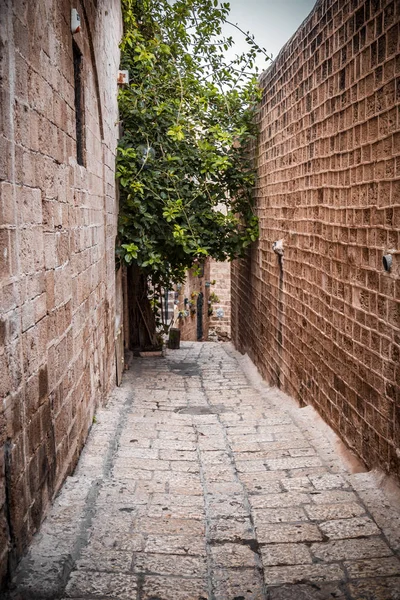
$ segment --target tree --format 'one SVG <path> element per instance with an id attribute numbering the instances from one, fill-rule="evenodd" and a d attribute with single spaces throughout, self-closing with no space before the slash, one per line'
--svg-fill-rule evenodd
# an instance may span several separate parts
<path id="1" fill-rule="evenodd" d="M 258 235 L 258 223 L 252 209 L 252 193 L 255 177 L 249 146 L 256 138 L 255 112 L 260 95 L 253 67 L 256 54 L 264 51 L 257 46 L 250 34 L 246 34 L 249 50 L 228 63 L 225 57 L 226 52 L 233 44 L 233 39 L 224 37 L 221 32 L 229 13 L 229 4 L 210 0 L 123 0 L 124 34 L 121 46 L 121 68 L 129 70 L 130 82 L 119 93 L 119 106 L 124 132 L 118 148 L 117 169 L 120 185 L 119 257 L 134 269 L 134 283 L 140 296 L 130 299 L 142 309 L 135 317 L 136 326 L 142 330 L 142 341 L 132 339 L 130 343 L 143 345 L 144 338 L 154 342 L 155 326 L 145 305 L 148 296 L 147 283 L 151 282 L 153 310 L 159 306 L 162 288 L 171 288 L 173 283 L 184 281 L 186 271 L 209 256 L 222 261 L 242 256 L 246 248 Z"/>

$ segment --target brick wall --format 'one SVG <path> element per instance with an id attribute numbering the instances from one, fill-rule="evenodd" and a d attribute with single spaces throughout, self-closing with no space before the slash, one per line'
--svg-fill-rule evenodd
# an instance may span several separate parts
<path id="1" fill-rule="evenodd" d="M 211 259 L 210 268 L 210 278 L 211 282 L 215 280 L 215 284 L 211 285 L 211 292 L 213 292 L 219 297 L 219 302 L 213 304 L 213 313 L 210 319 L 210 330 L 214 331 L 222 337 L 229 339 L 231 335 L 231 263 L 227 262 L 218 262 Z M 217 317 L 217 309 L 222 308 L 225 314 L 221 319 Z"/>
<path id="2" fill-rule="evenodd" d="M 37 2 L 22 0 L 1 0 L 0 5 L 0 207 L 0 392 L 2 399 L 0 410 L 0 587 L 6 576 L 8 558 L 11 568 L 40 524 L 47 506 L 67 474 L 73 469 L 91 424 L 95 408 L 115 383 L 115 348 L 114 343 L 115 291 L 114 244 L 116 232 L 116 213 L 114 162 L 116 145 L 118 44 L 121 33 L 120 3 L 116 0 L 88 0 L 72 3 L 68 0 L 44 0 Z M 78 54 L 82 53 L 83 144 L 85 167 L 77 163 L 73 37 Z M 71 6 L 77 7 L 82 23 L 82 32 L 72 36 L 70 29 Z"/>
<path id="3" fill-rule="evenodd" d="M 321 0 L 262 78 L 263 96 L 260 112 L 261 135 L 257 155 L 259 177 L 256 194 L 262 236 L 245 260 L 236 263 L 233 275 L 233 337 L 238 348 L 248 352 L 266 378 L 296 398 L 301 405 L 313 404 L 325 419 L 364 460 L 370 467 L 378 466 L 393 473 L 400 473 L 400 125 L 400 5 L 398 1 L 380 0 Z M 273 241 L 284 239 L 284 258 L 282 264 L 271 248 Z M 392 272 L 384 272 L 382 256 L 394 250 Z"/>

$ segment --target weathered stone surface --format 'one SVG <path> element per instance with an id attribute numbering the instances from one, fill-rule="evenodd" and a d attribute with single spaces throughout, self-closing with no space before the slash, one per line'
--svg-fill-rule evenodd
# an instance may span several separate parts
<path id="1" fill-rule="evenodd" d="M 317 526 L 309 523 L 273 524 L 259 523 L 261 524 L 256 525 L 257 538 L 260 543 L 264 544 L 300 542 L 309 542 L 322 540 L 322 535 Z"/>
<path id="2" fill-rule="evenodd" d="M 130 575 L 126 573 L 103 573 L 96 571 L 76 571 L 71 573 L 69 581 L 65 591 L 68 598 L 78 598 L 86 596 L 93 597 L 99 597 L 110 596 L 118 598 L 121 600 L 136 600 L 137 596 L 137 579 L 134 575 Z"/>
<path id="3" fill-rule="evenodd" d="M 344 562 L 344 566 L 348 574 L 350 579 L 355 579 L 387 576 L 400 575 L 400 562 L 398 558 L 394 557 L 390 557 L 386 558 L 378 558 L 356 561 L 348 561 Z"/>
<path id="4" fill-rule="evenodd" d="M 197 556 L 205 556 L 206 550 L 205 544 L 203 540 L 185 536 L 176 536 L 168 535 L 161 536 L 149 535 L 146 540 L 145 547 L 145 551 L 151 553 L 179 554 Z"/>
<path id="5" fill-rule="evenodd" d="M 303 521 L 309 520 L 303 508 L 298 508 L 290 507 L 288 508 L 258 509 L 253 511 L 253 516 L 256 524 L 263 523 L 285 523 Z"/>
<path id="6" fill-rule="evenodd" d="M 117 78 L 120 60 L 119 42 L 122 34 L 121 4 L 112 0 L 96 3 L 84 0 L 77 6 L 85 33 L 71 36 L 71 1 L 45 0 L 33 5 L 22 0 L 1 2 L 0 52 L 0 249 L 0 397 L 0 595 L 9 566 L 20 558 L 39 526 L 64 480 L 74 471 L 81 450 L 93 423 L 94 411 L 104 405 L 115 384 L 116 356 L 122 361 L 122 310 L 121 271 L 116 274 L 114 251 L 117 228 L 118 203 L 116 197 L 115 160 L 118 132 Z M 95 479 L 102 471 L 110 439 L 105 432 L 102 438 L 104 452 L 96 453 L 89 446 L 83 454 L 81 464 Z M 85 98 L 80 107 L 74 93 L 74 57 L 81 55 L 82 69 L 76 70 Z M 83 131 L 76 130 L 79 115 L 83 117 Z M 77 148 L 81 142 L 84 156 L 78 156 Z M 7 468 L 7 501 L 4 461 Z"/>
<path id="7" fill-rule="evenodd" d="M 237 544 L 224 544 L 212 546 L 210 548 L 212 561 L 213 565 L 217 568 L 248 567 L 256 567 L 259 563 L 259 555 L 251 550 L 250 546 Z"/>
<path id="8" fill-rule="evenodd" d="M 345 575 L 339 565 L 328 564 L 326 565 L 308 565 L 305 567 L 302 565 L 293 565 L 282 567 L 269 567 L 265 572 L 265 580 L 268 585 L 277 585 L 289 583 L 298 583 L 326 581 L 344 581 Z"/>
<path id="9" fill-rule="evenodd" d="M 392 551 L 385 541 L 378 537 L 367 537 L 363 539 L 345 539 L 313 544 L 311 545 L 310 549 L 312 553 L 317 559 L 328 562 L 348 560 L 350 557 L 354 559 L 360 559 L 378 557 L 384 557 L 392 555 Z"/>
<path id="10" fill-rule="evenodd" d="M 334 519 L 339 519 L 357 517 L 365 514 L 365 507 L 362 505 L 354 502 L 347 504 L 338 504 L 308 505 L 304 506 L 304 509 L 310 519 L 314 521 L 322 521 Z"/>
<path id="11" fill-rule="evenodd" d="M 261 552 L 262 560 L 266 573 L 269 566 L 278 566 L 304 564 L 308 564 L 312 563 L 312 557 L 309 549 L 307 545 L 299 543 L 288 543 L 284 544 L 272 544 L 261 547 Z"/>
<path id="12" fill-rule="evenodd" d="M 319 526 L 320 528 L 329 539 L 339 539 L 360 537 L 364 537 L 370 535 L 379 535 L 380 531 L 374 522 L 374 521 L 366 517 L 356 517 L 358 518 L 341 519 L 323 522 Z"/>
<path id="13" fill-rule="evenodd" d="M 84 457 L 79 465 L 79 477 L 69 478 L 19 571 L 10 600 L 26 600 L 32 597 L 48 600 L 63 596 L 85 599 L 124 600 L 132 595 L 137 600 L 272 600 L 363 600 L 363 592 L 351 594 L 349 585 L 364 591 L 361 580 L 372 583 L 378 598 L 395 590 L 398 560 L 370 514 L 369 500 L 376 511 L 378 497 L 385 509 L 395 515 L 397 509 L 387 497 L 383 504 L 381 492 L 369 482 L 354 480 L 368 492 L 363 503 L 353 489 L 344 467 L 338 472 L 303 473 L 303 468 L 245 473 L 238 470 L 236 457 L 243 458 L 243 452 L 232 449 L 226 428 L 252 432 L 260 421 L 265 430 L 268 411 L 280 432 L 305 438 L 308 434 L 307 423 L 286 423 L 289 401 L 277 391 L 266 390 L 252 394 L 247 382 L 241 399 L 239 386 L 231 390 L 228 373 L 239 370 L 239 358 L 228 345 L 184 344 L 161 362 L 156 359 L 138 359 L 91 432 L 88 457 L 97 453 L 101 459 L 95 465 Z M 163 378 L 164 392 L 179 393 L 179 403 L 191 404 L 192 390 L 186 386 L 185 368 L 172 369 L 180 363 L 193 362 L 193 352 L 198 362 L 197 374 L 189 376 L 200 384 L 218 377 L 222 386 L 216 404 L 237 402 L 237 412 L 222 413 L 225 420 L 209 415 L 176 414 L 174 405 L 147 408 L 150 394 L 158 395 L 158 368 Z M 218 438 L 218 449 L 203 450 L 200 440 Z M 315 442 L 313 455 L 302 445 L 304 453 L 290 459 L 319 457 L 319 445 Z M 178 450 L 154 448 L 156 440 L 177 444 Z M 183 444 L 193 445 L 193 450 L 179 450 L 181 431 Z M 190 472 L 186 465 L 197 464 L 197 472 Z M 322 449 L 326 453 L 327 441 L 322 438 Z M 197 459 L 192 461 L 187 453 L 196 453 Z M 185 385 L 177 388 L 177 376 Z M 137 469 L 139 459 L 146 468 Z M 272 401 L 279 403 L 279 409 L 273 408 Z M 94 467 L 96 478 L 90 476 Z"/>
<path id="14" fill-rule="evenodd" d="M 141 600 L 171 600 L 172 597 L 175 600 L 208 600 L 208 589 L 205 580 L 199 579 L 186 579 L 174 577 L 145 576 L 142 587 Z"/>
<path id="15" fill-rule="evenodd" d="M 178 575 L 184 577 L 205 578 L 207 574 L 207 563 L 205 557 L 200 557 L 162 554 L 136 553 L 133 560 L 132 572 L 137 573 L 169 576 Z"/>
<path id="16" fill-rule="evenodd" d="M 350 592 L 353 598 L 357 600 L 399 600 L 400 596 L 400 577 L 395 577 L 387 578 L 383 577 L 376 579 L 366 579 L 356 582 L 351 582 L 349 586 Z"/>
<path id="17" fill-rule="evenodd" d="M 390 247 L 399 250 L 397 209 L 392 203 L 398 192 L 398 166 L 400 126 L 397 116 L 398 98 L 395 92 L 398 74 L 399 39 L 397 2 L 333 1 L 318 2 L 310 15 L 282 50 L 276 61 L 262 76 L 263 95 L 260 113 L 261 140 L 254 150 L 258 179 L 255 191 L 255 211 L 260 220 L 260 237 L 253 251 L 232 265 L 232 338 L 238 351 L 249 354 L 269 384 L 277 386 L 292 396 L 303 406 L 312 405 L 370 467 L 379 467 L 396 476 L 400 473 L 398 395 L 399 330 L 400 324 L 398 262 L 388 273 L 381 260 Z M 337 458 L 328 448 L 318 454 L 332 472 L 338 472 Z M 284 259 L 274 253 L 272 243 L 283 240 Z"/>
<path id="18" fill-rule="evenodd" d="M 296 585 L 286 585 L 269 588 L 269 600 L 347 600 L 347 596 L 346 596 L 342 585 L 337 583 L 324 583 L 316 582 L 311 585 L 306 585 L 302 584 Z"/>
<path id="19" fill-rule="evenodd" d="M 245 600 L 264 600 L 266 596 L 264 584 L 258 570 L 252 569 L 244 569 L 239 571 L 231 569 L 217 569 L 213 571 L 213 591 L 215 600 L 230 600 L 242 598 Z"/>

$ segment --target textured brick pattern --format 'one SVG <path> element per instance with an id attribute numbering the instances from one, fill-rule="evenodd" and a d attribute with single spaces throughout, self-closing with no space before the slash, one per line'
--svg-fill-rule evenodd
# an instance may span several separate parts
<path id="1" fill-rule="evenodd" d="M 210 264 L 210 277 L 211 281 L 215 280 L 216 283 L 211 287 L 211 291 L 217 295 L 220 301 L 217 303 L 213 304 L 213 313 L 210 319 L 210 328 L 221 334 L 225 337 L 230 338 L 231 332 L 231 263 L 227 262 L 219 262 L 212 260 Z M 220 320 L 217 316 L 217 308 L 222 308 L 224 312 L 224 315 Z"/>
<path id="2" fill-rule="evenodd" d="M 400 29 L 400 3 L 395 1 L 321 0 L 261 80 L 264 91 L 260 112 L 261 134 L 257 156 L 259 176 L 256 195 L 262 235 L 246 260 L 236 263 L 233 275 L 233 337 L 238 348 L 249 353 L 265 377 L 296 398 L 301 405 L 312 404 L 370 466 L 378 465 L 397 474 L 400 470 L 400 202 Z M 282 266 L 271 249 L 272 243 L 283 238 L 285 251 Z M 382 255 L 394 250 L 392 272 L 385 272 L 382 265 Z"/>
<path id="3" fill-rule="evenodd" d="M 0 108 L 0 256 L 0 394 L 3 400 L 0 409 L 0 581 L 5 575 L 8 552 L 14 562 L 38 526 L 49 502 L 65 477 L 75 465 L 91 424 L 94 410 L 115 383 L 114 339 L 115 300 L 114 251 L 117 213 L 114 170 L 117 120 L 116 85 L 119 58 L 118 43 L 121 32 L 120 2 L 109 0 L 77 2 L 50 0 L 35 2 L 3 0 L 0 5 Z M 73 54 L 69 15 L 73 4 L 81 15 L 83 33 L 73 36 L 83 55 L 82 76 L 85 100 L 85 125 L 86 167 L 77 166 Z"/>

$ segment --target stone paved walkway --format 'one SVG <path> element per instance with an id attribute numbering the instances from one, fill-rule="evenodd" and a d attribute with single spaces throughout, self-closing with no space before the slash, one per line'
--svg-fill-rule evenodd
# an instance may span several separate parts
<path id="1" fill-rule="evenodd" d="M 168 358 L 137 359 L 105 409 L 100 410 L 76 472 L 68 479 L 17 574 L 12 599 L 65 598 L 123 600 L 325 600 L 329 599 L 378 600 L 400 599 L 400 517 L 398 501 L 378 487 L 377 477 L 370 473 L 349 474 L 343 463 L 335 435 L 317 419 L 310 408 L 299 409 L 285 395 L 258 382 L 230 345 L 185 343 L 181 350 L 169 351 Z"/>

